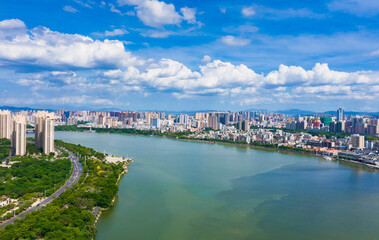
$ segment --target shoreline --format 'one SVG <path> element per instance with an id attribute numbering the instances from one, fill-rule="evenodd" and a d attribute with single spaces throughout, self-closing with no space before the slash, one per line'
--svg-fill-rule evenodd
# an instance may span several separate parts
<path id="1" fill-rule="evenodd" d="M 124 170 L 119 174 L 116 182 L 117 190 L 119 187 L 119 183 L 122 177 L 128 173 L 130 171 L 129 170 L 128 166 L 132 164 L 134 161 L 134 160 L 130 158 L 126 158 L 114 156 L 106 156 L 105 160 L 103 160 L 109 162 L 107 163 L 112 163 L 116 164 L 119 163 L 123 163 L 123 166 Z M 108 211 L 109 209 L 113 208 L 117 200 L 118 194 L 116 194 L 112 200 L 111 204 L 109 207 L 105 208 L 99 208 L 98 211 L 97 216 L 96 214 L 94 224 L 93 226 L 97 229 L 96 225 L 101 216 L 104 211 Z"/>
<path id="2" fill-rule="evenodd" d="M 84 131 L 58 131 L 61 132 L 84 132 L 104 134 L 117 134 L 121 135 L 142 136 L 146 136 L 146 137 L 150 136 L 170 139 L 174 140 L 178 140 L 192 142 L 205 143 L 216 144 L 227 145 L 232 146 L 247 147 L 258 150 L 264 150 L 273 151 L 281 153 L 294 154 L 299 154 L 305 156 L 311 156 L 320 158 L 324 157 L 319 155 L 312 153 L 314 152 L 297 151 L 290 149 L 277 148 L 264 146 L 254 145 L 246 143 L 247 144 L 239 143 L 226 142 L 207 140 L 197 139 L 183 138 L 179 138 L 170 136 L 160 135 L 152 135 L 136 134 L 122 133 L 96 132 L 96 129 L 94 132 Z M 379 166 L 367 164 L 367 163 L 356 161 L 345 159 L 332 157 L 332 161 L 340 161 L 352 163 L 372 169 L 379 170 Z"/>

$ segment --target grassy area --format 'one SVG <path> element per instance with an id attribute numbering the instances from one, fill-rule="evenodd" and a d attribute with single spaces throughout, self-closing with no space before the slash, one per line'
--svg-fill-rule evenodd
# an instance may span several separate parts
<path id="1" fill-rule="evenodd" d="M 64 147 L 80 155 L 80 159 L 83 164 L 86 160 L 87 164 L 83 166 L 84 173 L 76 186 L 72 189 L 68 190 L 58 198 L 40 211 L 36 211 L 26 216 L 25 219 L 17 221 L 12 225 L 8 225 L 4 230 L 0 230 L 1 239 L 93 239 L 96 233 L 96 227 L 94 226 L 95 216 L 91 213 L 94 207 L 106 208 L 112 205 L 112 201 L 117 194 L 118 188 L 117 178 L 124 171 L 124 167 L 122 163 L 117 164 L 107 163 L 103 161 L 104 155 L 90 148 L 72 144 L 56 141 L 57 147 Z"/>

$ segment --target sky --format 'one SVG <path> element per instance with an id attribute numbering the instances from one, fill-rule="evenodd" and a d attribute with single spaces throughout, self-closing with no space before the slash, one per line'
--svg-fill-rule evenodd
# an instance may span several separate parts
<path id="1" fill-rule="evenodd" d="M 170 111 L 266 109 L 271 110 L 299 109 L 317 111 L 335 110 L 340 107 L 355 111 L 379 111 L 379 0 L 258 0 L 254 1 L 236 0 L 203 1 L 165 0 L 118 0 L 104 1 L 82 0 L 26 0 L 10 1 L 0 0 L 0 106 L 34 107 L 56 109 L 85 109 L 160 110 Z"/>

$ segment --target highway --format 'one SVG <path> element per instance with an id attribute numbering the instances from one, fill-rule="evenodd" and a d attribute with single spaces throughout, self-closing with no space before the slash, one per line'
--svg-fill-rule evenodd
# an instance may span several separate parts
<path id="1" fill-rule="evenodd" d="M 10 224 L 11 224 L 17 219 L 21 219 L 27 214 L 40 209 L 45 206 L 51 203 L 54 199 L 58 197 L 68 189 L 72 187 L 74 184 L 78 182 L 83 172 L 82 165 L 76 155 L 72 152 L 66 149 L 63 149 L 69 153 L 70 162 L 71 161 L 73 166 L 72 173 L 69 179 L 67 180 L 66 180 L 65 184 L 58 189 L 58 190 L 48 197 L 43 200 L 37 205 L 33 207 L 32 207 L 16 216 L 0 224 L 0 228 L 3 228 Z"/>

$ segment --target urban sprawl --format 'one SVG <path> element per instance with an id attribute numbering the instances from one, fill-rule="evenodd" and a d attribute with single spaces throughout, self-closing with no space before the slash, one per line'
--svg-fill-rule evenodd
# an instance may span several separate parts
<path id="1" fill-rule="evenodd" d="M 183 138 L 187 138 L 192 140 L 219 141 L 230 143 L 249 144 L 257 146 L 267 146 L 281 149 L 307 152 L 330 158 L 336 158 L 358 162 L 375 167 L 379 166 L 379 118 L 366 115 L 345 115 L 341 107 L 333 114 L 321 114 L 306 116 L 290 116 L 285 114 L 253 111 L 249 112 L 199 112 L 192 114 L 167 114 L 163 112 L 71 111 L 59 110 L 53 114 L 43 111 L 23 111 L 13 114 L 9 111 L 0 111 L 0 138 L 10 138 L 12 142 L 12 148 L 15 155 L 25 155 L 26 130 L 37 132 L 35 136 L 36 147 L 43 148 L 44 154 L 49 154 L 53 149 L 54 130 L 52 126 L 66 126 L 74 125 L 85 130 L 92 131 L 99 129 L 131 129 L 161 133 L 185 133 Z"/>

